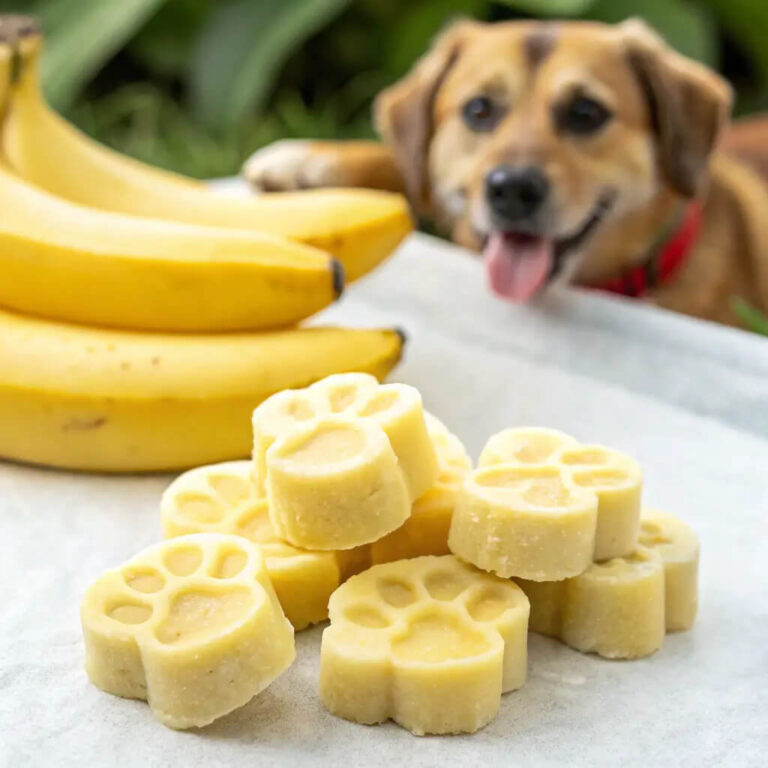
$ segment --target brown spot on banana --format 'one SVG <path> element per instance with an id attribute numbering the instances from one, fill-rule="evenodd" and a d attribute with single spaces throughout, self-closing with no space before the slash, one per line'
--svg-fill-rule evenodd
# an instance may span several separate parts
<path id="1" fill-rule="evenodd" d="M 62 430 L 66 432 L 71 431 L 88 431 L 100 428 L 107 422 L 106 417 L 94 417 L 88 418 L 76 417 L 71 419 L 63 425 Z"/>

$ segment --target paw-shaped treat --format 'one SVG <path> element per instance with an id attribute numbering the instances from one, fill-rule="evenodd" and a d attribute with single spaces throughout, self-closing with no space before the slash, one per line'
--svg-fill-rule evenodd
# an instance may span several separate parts
<path id="1" fill-rule="evenodd" d="M 473 471 L 467 476 L 453 514 L 449 535 L 450 550 L 466 561 L 504 577 L 514 576 L 537 581 L 553 581 L 567 578 L 583 572 L 592 563 L 598 501 L 596 495 L 574 483 L 569 474 L 556 465 L 537 465 L 496 464 Z"/>
<path id="2" fill-rule="evenodd" d="M 539 427 L 507 428 L 489 438 L 478 460 L 478 467 L 490 466 L 495 464 L 508 463 L 531 465 L 535 466 L 547 463 L 553 459 L 561 449 L 578 445 L 576 439 L 558 430 Z"/>
<path id="3" fill-rule="evenodd" d="M 404 477 L 386 434 L 376 425 L 364 420 L 352 420 L 339 417 L 322 417 L 292 429 L 274 442 L 267 452 L 267 495 L 270 517 L 275 531 L 279 537 L 299 547 L 323 550 L 349 549 L 375 540 L 399 527 L 410 515 L 411 501 Z"/>
<path id="4" fill-rule="evenodd" d="M 355 722 L 371 724 L 391 719 L 415 734 L 473 732 L 488 723 L 498 711 L 501 693 L 522 687 L 526 672 L 528 602 L 523 592 L 510 581 L 484 574 L 449 555 L 440 557 L 428 556 L 378 565 L 350 579 L 332 595 L 329 610 L 331 622 L 322 638 L 320 687 L 322 702 L 331 713 Z"/>
<path id="5" fill-rule="evenodd" d="M 401 384 L 385 384 L 362 400 L 355 409 L 356 416 L 379 426 L 387 436 L 405 477 L 411 500 L 416 500 L 432 486 L 436 479 L 439 470 L 437 455 L 426 424 L 421 396 L 416 388 Z"/>
<path id="6" fill-rule="evenodd" d="M 299 549 L 277 538 L 270 521 L 266 499 L 259 497 L 249 461 L 233 461 L 197 468 L 182 474 L 166 490 L 161 501 L 161 512 L 164 535 L 168 538 L 194 533 L 209 532 L 225 533 L 243 536 L 258 544 L 264 556 L 271 580 L 286 616 L 297 630 L 326 619 L 328 599 L 341 582 L 351 574 L 368 566 L 364 559 L 358 566 L 352 561 L 350 552 L 322 552 Z"/>
<path id="7" fill-rule="evenodd" d="M 421 397 L 417 390 L 410 386 L 399 384 L 379 385 L 375 377 L 360 373 L 332 375 L 302 390 L 287 390 L 269 398 L 254 411 L 253 418 L 255 471 L 262 491 L 267 477 L 266 452 L 276 439 L 316 418 L 335 416 L 376 424 L 386 434 L 404 477 L 411 502 L 429 489 L 434 482 L 438 471 L 437 458 L 426 426 Z"/>
<path id="8" fill-rule="evenodd" d="M 635 461 L 617 451 L 597 445 L 580 444 L 574 438 L 555 430 L 540 428 L 518 428 L 505 430 L 491 438 L 480 456 L 478 467 L 504 463 L 519 464 L 528 466 L 555 465 L 568 475 L 574 484 L 593 491 L 598 496 L 598 510 L 593 559 L 598 561 L 632 553 L 636 547 L 642 494 L 642 472 Z"/>
<path id="9" fill-rule="evenodd" d="M 576 650 L 595 653 L 606 658 L 634 659 L 650 655 L 661 647 L 665 635 L 664 570 L 660 555 L 654 550 L 639 546 L 632 555 L 592 564 L 584 573 L 564 581 L 543 583 L 516 579 L 528 596 L 531 604 L 531 630 L 557 637 Z"/>
<path id="10" fill-rule="evenodd" d="M 663 567 L 659 553 L 639 546 L 631 555 L 594 564 L 584 573 L 570 580 L 566 587 L 562 618 L 562 640 L 571 647 L 584 652 L 594 652 L 604 657 L 630 659 L 649 655 L 661 647 L 665 633 L 664 580 Z"/>
<path id="11" fill-rule="evenodd" d="M 640 544 L 659 553 L 663 562 L 665 578 L 665 611 L 667 632 L 686 630 L 692 626 L 696 616 L 698 604 L 698 578 L 699 544 L 697 536 L 689 526 L 677 518 L 662 512 L 645 508 L 642 513 L 640 527 Z"/>
<path id="12" fill-rule="evenodd" d="M 203 726 L 248 702 L 287 668 L 295 657 L 293 629 L 284 615 L 271 584 L 261 553 L 253 543 L 238 536 L 204 533 L 177 538 L 150 547 L 116 569 L 107 571 L 88 588 L 80 608 L 88 676 L 95 685 L 116 695 L 147 700 L 157 718 L 172 728 Z"/>
<path id="13" fill-rule="evenodd" d="M 557 581 L 534 581 L 517 578 L 513 580 L 523 589 L 529 599 L 530 605 L 529 630 L 536 633 L 560 639 L 562 631 L 562 611 L 564 603 L 566 587 L 570 580 L 568 579 Z"/>
<path id="14" fill-rule="evenodd" d="M 379 382 L 373 375 L 362 373 L 333 374 L 307 388 L 298 390 L 284 390 L 268 398 L 255 409 L 252 419 L 254 440 L 253 457 L 257 491 L 261 494 L 265 494 L 266 470 L 266 453 L 274 441 L 292 428 L 318 417 L 346 413 L 358 402 L 378 388 Z"/>
<path id="15" fill-rule="evenodd" d="M 432 487 L 419 497 L 413 504 L 410 517 L 401 527 L 370 545 L 371 562 L 380 563 L 424 555 L 441 555 L 449 553 L 447 540 L 452 514 L 464 479 L 472 468 L 472 463 L 461 441 L 436 418 L 425 412 L 428 430 L 438 457 L 439 473 Z"/>

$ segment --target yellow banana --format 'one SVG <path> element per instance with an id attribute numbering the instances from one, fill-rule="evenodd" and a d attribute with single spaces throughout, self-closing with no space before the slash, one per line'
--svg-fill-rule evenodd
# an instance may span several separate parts
<path id="1" fill-rule="evenodd" d="M 403 341 L 399 331 L 314 328 L 246 334 L 160 335 L 72 326 L 0 311 L 0 457 L 63 468 L 115 472 L 174 470 L 249 456 L 252 443 L 250 416 L 254 407 L 266 397 L 284 388 L 303 387 L 334 372 L 365 371 L 382 379 L 400 359 Z"/>
<path id="2" fill-rule="evenodd" d="M 93 142 L 52 111 L 44 101 L 39 89 L 38 68 L 41 38 L 30 31 L 18 42 L 22 61 L 20 78 L 12 93 L 11 106 L 3 128 L 3 150 L 16 174 L 54 194 L 86 206 L 134 215 L 222 227 L 269 232 L 326 250 L 343 263 L 349 281 L 370 271 L 394 249 L 412 227 L 406 201 L 399 195 L 369 190 L 312 190 L 240 199 L 219 195 L 199 183 L 137 162 Z"/>
<path id="3" fill-rule="evenodd" d="M 90 209 L 56 197 L 11 175 L 0 161 L 0 304 L 13 309 L 67 321 L 126 328 L 177 331 L 253 330 L 291 325 L 325 307 L 337 297 L 343 285 L 343 271 L 338 262 L 316 249 L 275 236 L 147 219 Z M 0 39 L 0 103 L 10 75 L 12 49 Z"/>
<path id="4" fill-rule="evenodd" d="M 91 209 L 62 200 L 12 176 L 0 163 L 0 305 L 28 313 L 73 322 L 124 328 L 173 331 L 216 331 L 264 329 L 289 326 L 327 306 L 339 295 L 343 284 L 343 271 L 337 261 L 318 250 L 284 239 L 260 234 L 147 219 Z"/>

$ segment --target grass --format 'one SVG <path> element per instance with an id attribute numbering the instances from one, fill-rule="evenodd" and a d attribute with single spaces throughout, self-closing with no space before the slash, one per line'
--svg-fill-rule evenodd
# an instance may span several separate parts
<path id="1" fill-rule="evenodd" d="M 198 178 L 211 178 L 236 174 L 245 159 L 256 149 L 281 138 L 364 138 L 373 136 L 369 118 L 364 114 L 344 114 L 338 105 L 344 103 L 342 99 L 328 101 L 322 109 L 315 110 L 308 107 L 297 94 L 283 94 L 266 114 L 253 118 L 234 129 L 213 133 L 194 120 L 188 111 L 160 88 L 148 83 L 123 85 L 108 95 L 92 101 L 81 100 L 66 116 L 87 133 L 119 151 L 153 165 Z"/>
<path id="2" fill-rule="evenodd" d="M 768 336 L 768 316 L 762 313 L 747 302 L 742 299 L 734 297 L 731 301 L 731 307 L 745 328 L 759 334 Z"/>

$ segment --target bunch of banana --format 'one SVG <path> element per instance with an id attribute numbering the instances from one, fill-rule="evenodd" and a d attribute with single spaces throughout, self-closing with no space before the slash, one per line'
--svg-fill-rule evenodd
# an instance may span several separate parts
<path id="1" fill-rule="evenodd" d="M 412 226 L 407 206 L 402 196 L 370 190 L 313 190 L 239 199 L 217 195 L 201 183 L 144 165 L 93 143 L 55 113 L 44 102 L 39 85 L 38 67 L 42 42 L 39 34 L 29 33 L 19 41 L 21 67 L 13 95 L 13 102 L 3 129 L 2 149 L 12 169 L 26 180 L 48 192 L 78 204 L 109 211 L 192 224 L 231 228 L 281 236 L 327 251 L 343 264 L 348 280 L 354 280 L 372 269 L 395 248 Z"/>
<path id="2" fill-rule="evenodd" d="M 49 109 L 40 93 L 37 73 L 41 42 L 35 23 L 26 17 L 0 16 L 0 307 L 0 457 L 68 468 L 108 471 L 170 470 L 247 455 L 250 446 L 249 413 L 262 399 L 283 388 L 301 386 L 334 372 L 362 370 L 384 377 L 401 355 L 402 335 L 396 331 L 287 328 L 330 304 L 342 291 L 345 269 L 352 279 L 368 271 L 389 254 L 410 228 L 406 205 L 398 196 L 355 191 L 321 191 L 238 200 L 219 196 L 201 184 L 138 163 L 92 142 Z"/>

